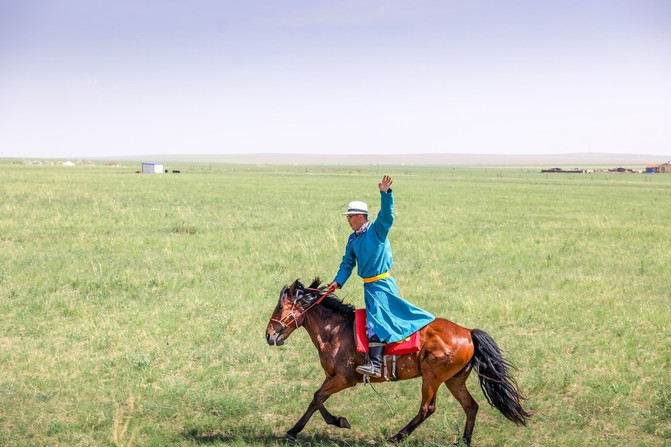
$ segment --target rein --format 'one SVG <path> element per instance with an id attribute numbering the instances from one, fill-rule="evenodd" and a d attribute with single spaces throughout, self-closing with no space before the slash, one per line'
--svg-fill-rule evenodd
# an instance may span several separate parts
<path id="1" fill-rule="evenodd" d="M 320 296 L 317 300 L 308 307 L 301 311 L 295 308 L 297 301 L 294 301 L 292 305 L 291 311 L 282 318 L 278 320 L 278 319 L 271 318 L 270 321 L 280 324 L 283 331 L 287 327 L 295 323 L 297 329 L 299 326 L 297 320 L 303 315 L 308 312 L 311 308 L 317 305 L 327 296 L 333 292 L 331 289 L 327 289 L 325 293 Z M 306 290 L 322 292 L 318 289 L 306 288 Z M 286 323 L 282 321 L 290 317 L 292 320 Z"/>

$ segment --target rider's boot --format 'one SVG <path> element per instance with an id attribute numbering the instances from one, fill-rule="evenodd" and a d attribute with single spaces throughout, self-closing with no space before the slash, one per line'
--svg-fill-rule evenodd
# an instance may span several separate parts
<path id="1" fill-rule="evenodd" d="M 376 341 L 377 342 L 369 341 L 369 364 L 357 366 L 356 371 L 361 374 L 366 375 L 374 378 L 378 378 L 382 376 L 382 369 L 381 371 L 385 346 L 387 344 Z"/>

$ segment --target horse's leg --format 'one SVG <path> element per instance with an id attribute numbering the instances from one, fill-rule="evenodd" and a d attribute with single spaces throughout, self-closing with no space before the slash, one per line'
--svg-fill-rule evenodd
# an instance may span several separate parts
<path id="1" fill-rule="evenodd" d="M 302 430 L 315 411 L 320 410 L 327 423 L 340 426 L 348 429 L 349 424 L 345 418 L 337 418 L 331 415 L 325 408 L 323 404 L 328 398 L 331 395 L 356 384 L 356 382 L 352 383 L 348 382 L 344 376 L 336 375 L 325 380 L 320 388 L 315 392 L 314 396 L 305 413 L 301 418 L 287 433 L 287 437 L 292 438 L 296 438 L 297 434 Z"/>
<path id="2" fill-rule="evenodd" d="M 435 376 L 428 377 L 429 373 L 422 377 L 422 402 L 418 414 L 398 433 L 389 439 L 390 442 L 395 443 L 399 442 L 408 436 L 425 420 L 435 411 L 435 405 L 436 395 L 438 388 L 442 382 L 435 379 Z"/>
<path id="3" fill-rule="evenodd" d="M 318 408 L 321 414 L 327 424 L 337 426 L 335 427 L 351 429 L 351 426 L 348 421 L 345 417 L 338 417 L 334 416 L 327 410 L 323 404 Z"/>
<path id="4" fill-rule="evenodd" d="M 468 446 L 470 446 L 472 434 L 479 406 L 473 398 L 466 386 L 466 381 L 469 375 L 467 372 L 466 374 L 455 376 L 447 380 L 445 383 L 447 387 L 455 398 L 461 405 L 466 415 L 466 422 L 463 437 L 464 442 Z"/>

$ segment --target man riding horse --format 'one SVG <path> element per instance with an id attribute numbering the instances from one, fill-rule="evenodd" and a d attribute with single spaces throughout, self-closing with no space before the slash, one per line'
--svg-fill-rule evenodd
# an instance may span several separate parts
<path id="1" fill-rule="evenodd" d="M 392 264 L 392 252 L 388 234 L 394 220 L 394 201 L 391 186 L 394 180 L 386 174 L 378 185 L 381 197 L 381 208 L 374 223 L 368 220 L 368 208 L 366 202 L 354 201 L 349 203 L 347 212 L 343 213 L 347 218 L 350 226 L 354 232 L 349 236 L 344 255 L 337 274 L 328 287 L 332 290 L 343 287 L 357 264 L 357 274 L 363 278 L 366 313 L 367 320 L 366 325 L 370 351 L 368 364 L 355 368 L 359 373 L 377 378 L 381 377 L 385 344 L 403 340 L 435 319 L 433 315 L 400 297 L 396 282 L 390 275 Z"/>

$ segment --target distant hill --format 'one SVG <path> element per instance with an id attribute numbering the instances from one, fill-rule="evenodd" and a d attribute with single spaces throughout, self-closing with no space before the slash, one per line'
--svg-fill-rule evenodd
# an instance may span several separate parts
<path id="1" fill-rule="evenodd" d="M 166 163 L 177 162 L 239 164 L 302 165 L 402 165 L 433 166 L 437 165 L 458 166 L 568 166 L 575 167 L 660 164 L 671 160 L 671 155 L 666 156 L 637 154 L 577 153 L 568 154 L 540 155 L 432 154 L 352 155 L 320 154 L 283 154 L 268 153 L 264 154 L 229 154 L 213 155 L 197 154 L 165 155 L 149 155 L 106 157 L 99 159 L 123 161 L 158 161 Z"/>

